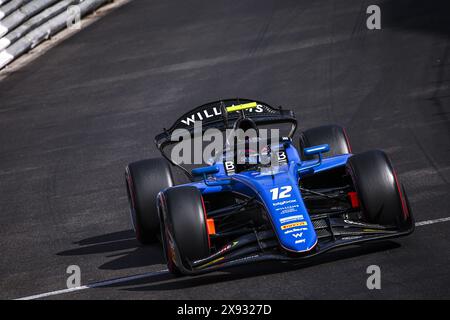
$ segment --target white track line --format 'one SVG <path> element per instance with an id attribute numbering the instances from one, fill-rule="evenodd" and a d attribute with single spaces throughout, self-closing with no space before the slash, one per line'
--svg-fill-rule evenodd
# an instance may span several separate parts
<path id="1" fill-rule="evenodd" d="M 119 278 L 97 282 L 77 287 L 59 290 L 25 297 L 16 299 L 14 300 L 31 300 L 43 298 L 51 296 L 69 293 L 93 288 L 104 287 L 110 285 L 127 282 L 140 279 L 148 278 L 163 274 L 169 274 L 169 270 L 165 269 L 158 271 L 152 272 L 136 275 Z M 441 218 L 439 219 L 421 221 L 414 224 L 417 227 L 424 226 L 439 223 L 446 222 L 450 221 L 450 217 Z M 125 239 L 121 241 L 127 241 L 131 239 Z"/>
<path id="2" fill-rule="evenodd" d="M 446 218 L 435 219 L 433 220 L 429 220 L 418 222 L 414 225 L 417 227 L 427 225 L 433 224 L 437 223 L 450 221 L 450 217 L 446 217 Z"/>
<path id="3" fill-rule="evenodd" d="M 163 270 L 136 275 L 119 278 L 97 282 L 77 287 L 59 290 L 25 297 L 16 299 L 14 300 L 32 300 L 57 295 L 79 291 L 88 289 L 93 288 L 102 287 L 115 284 L 141 279 L 152 277 L 163 274 L 167 274 L 170 272 L 166 269 Z"/>

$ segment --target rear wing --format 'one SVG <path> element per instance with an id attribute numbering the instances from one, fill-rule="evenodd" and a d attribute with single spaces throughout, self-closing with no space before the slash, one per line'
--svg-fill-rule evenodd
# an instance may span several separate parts
<path id="1" fill-rule="evenodd" d="M 169 129 L 166 129 L 155 137 L 155 142 L 158 148 L 167 140 L 170 141 L 170 137 L 173 132 L 178 129 L 185 129 L 193 133 L 195 123 L 202 120 L 202 125 L 205 130 L 209 128 L 216 128 L 220 130 L 224 130 L 232 128 L 234 121 L 238 119 L 240 115 L 239 111 L 244 112 L 246 117 L 251 118 L 257 124 L 284 123 L 292 123 L 292 129 L 288 136 L 292 137 L 297 127 L 297 122 L 293 111 L 289 110 L 285 110 L 280 107 L 274 108 L 267 104 L 259 101 L 244 99 L 229 99 L 212 102 L 202 105 L 186 113 L 178 119 L 175 122 Z"/>
<path id="2" fill-rule="evenodd" d="M 288 135 L 291 139 L 297 129 L 297 122 L 294 112 L 290 110 L 284 110 L 282 107 L 274 108 L 263 102 L 254 100 L 237 98 L 231 99 L 221 100 L 204 104 L 184 114 L 168 129 L 164 128 L 164 131 L 155 137 L 155 142 L 162 155 L 171 163 L 176 166 L 181 167 L 172 161 L 164 152 L 165 147 L 176 142 L 172 141 L 171 137 L 174 131 L 178 129 L 184 129 L 188 131 L 193 135 L 196 123 L 201 121 L 203 132 L 210 128 L 215 128 L 224 131 L 232 128 L 235 121 L 244 113 L 245 117 L 251 118 L 257 125 L 273 124 L 280 123 L 287 123 L 292 124 Z"/>

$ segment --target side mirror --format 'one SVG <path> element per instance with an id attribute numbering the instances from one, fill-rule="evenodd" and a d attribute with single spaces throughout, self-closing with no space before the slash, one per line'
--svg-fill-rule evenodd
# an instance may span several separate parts
<path id="1" fill-rule="evenodd" d="M 314 172 L 314 168 L 321 165 L 322 161 L 322 153 L 327 153 L 330 149 L 330 148 L 328 144 L 322 144 L 324 145 L 319 145 L 303 149 L 303 153 L 308 156 L 318 155 L 318 161 L 312 164 L 309 164 L 305 166 L 298 169 L 298 173 L 303 176 L 306 175 L 313 174 Z"/>
<path id="2" fill-rule="evenodd" d="M 311 147 L 305 148 L 303 151 L 306 156 L 309 156 L 316 155 L 328 152 L 330 149 L 329 145 L 327 144 L 322 144 L 324 145 L 319 145 Z"/>
<path id="3" fill-rule="evenodd" d="M 202 176 L 205 184 L 208 186 L 212 187 L 217 186 L 224 186 L 229 185 L 232 183 L 231 179 L 227 178 L 217 179 L 215 177 L 211 179 L 208 179 L 207 175 L 218 173 L 220 170 L 218 166 L 214 165 L 213 166 L 203 167 L 194 169 L 191 171 L 193 176 Z"/>
<path id="4" fill-rule="evenodd" d="M 201 176 L 218 173 L 219 172 L 219 168 L 216 166 L 207 166 L 209 167 L 204 167 L 196 168 L 192 170 L 192 174 L 195 176 Z"/>

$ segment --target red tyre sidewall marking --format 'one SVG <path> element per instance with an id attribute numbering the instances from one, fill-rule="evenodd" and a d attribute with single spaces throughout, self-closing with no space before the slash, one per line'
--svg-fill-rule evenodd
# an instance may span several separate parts
<path id="1" fill-rule="evenodd" d="M 175 254 L 173 246 L 171 245 L 170 244 L 169 236 L 170 236 L 166 226 L 165 227 L 165 244 L 167 259 L 167 264 L 168 268 L 172 273 L 176 268 L 176 266 L 174 262 L 174 256 Z"/>
<path id="2" fill-rule="evenodd" d="M 405 221 L 409 216 L 409 212 L 401 189 L 398 180 L 396 172 L 394 169 L 392 169 L 395 182 L 398 192 L 401 202 L 402 210 L 404 217 Z"/>
<path id="3" fill-rule="evenodd" d="M 201 198 L 202 205 L 204 216 L 204 221 L 206 226 L 206 230 L 208 239 L 208 247 L 211 248 L 211 244 L 209 228 L 207 221 L 207 217 L 205 205 L 204 200 L 202 195 Z"/>
<path id="4" fill-rule="evenodd" d="M 163 239 L 164 243 L 163 246 L 165 250 L 165 254 L 167 258 L 167 266 L 169 270 L 169 271 L 174 272 L 177 268 L 174 262 L 175 250 L 174 252 L 173 244 L 173 240 L 168 229 L 167 223 L 166 223 L 164 218 L 165 216 L 164 212 L 161 212 L 161 219 L 164 220 L 163 225 L 164 230 L 163 231 Z M 162 211 L 167 210 L 166 204 L 163 192 L 162 195 L 159 201 L 160 201 L 159 207 L 160 207 Z"/>

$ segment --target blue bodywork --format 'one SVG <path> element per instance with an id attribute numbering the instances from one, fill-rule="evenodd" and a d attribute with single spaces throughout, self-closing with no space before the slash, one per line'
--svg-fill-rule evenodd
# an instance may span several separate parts
<path id="1" fill-rule="evenodd" d="M 317 154 L 319 159 L 315 160 L 302 161 L 292 141 L 282 143 L 288 159 L 288 163 L 265 170 L 250 170 L 227 176 L 223 163 L 218 161 L 212 166 L 194 170 L 193 174 L 197 176 L 203 176 L 202 180 L 187 184 L 197 187 L 204 194 L 218 193 L 228 191 L 232 191 L 250 197 L 256 197 L 265 208 L 272 226 L 281 246 L 288 251 L 297 252 L 306 252 L 314 248 L 317 243 L 318 239 L 298 186 L 298 180 L 305 176 L 345 165 L 351 154 L 345 154 L 323 159 L 321 153 L 329 150 L 327 145 L 311 147 L 308 154 Z"/>

